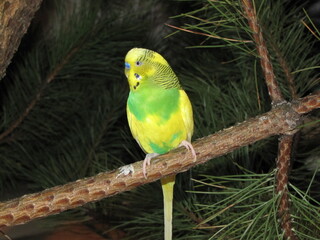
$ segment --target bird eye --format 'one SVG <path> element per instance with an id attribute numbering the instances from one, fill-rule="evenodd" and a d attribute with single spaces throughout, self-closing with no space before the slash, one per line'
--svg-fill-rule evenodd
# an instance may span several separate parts
<path id="1" fill-rule="evenodd" d="M 141 80 L 141 76 L 139 74 L 135 73 L 134 72 L 134 76 L 135 76 L 137 80 Z"/>
<path id="2" fill-rule="evenodd" d="M 141 66 L 142 64 L 142 62 L 138 61 L 136 62 L 136 66 Z"/>

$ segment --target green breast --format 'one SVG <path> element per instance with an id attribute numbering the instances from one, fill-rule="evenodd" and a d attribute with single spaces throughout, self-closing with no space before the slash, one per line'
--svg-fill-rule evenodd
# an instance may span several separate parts
<path id="1" fill-rule="evenodd" d="M 139 91 L 130 91 L 127 103 L 130 111 L 138 120 L 143 122 L 149 114 L 153 115 L 157 115 L 164 123 L 170 118 L 171 114 L 177 112 L 179 105 L 179 89 L 175 88 L 168 89 L 154 88 L 146 88 Z"/>

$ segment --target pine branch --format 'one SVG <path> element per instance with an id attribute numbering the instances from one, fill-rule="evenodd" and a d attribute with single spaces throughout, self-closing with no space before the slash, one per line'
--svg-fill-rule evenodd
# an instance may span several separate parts
<path id="1" fill-rule="evenodd" d="M 10 62 L 14 54 L 18 47 L 23 36 L 26 32 L 35 13 L 39 8 L 42 0 L 33 0 L 35 1 L 21 0 L 18 1 L 14 0 L 6 0 L 0 2 L 0 79 L 4 77 L 6 69 Z"/>
<path id="2" fill-rule="evenodd" d="M 279 214 L 282 230 L 283 228 L 285 239 L 298 239 L 292 229 L 292 221 L 289 210 L 288 181 L 288 177 L 290 169 L 290 161 L 292 153 L 292 145 L 295 133 L 293 134 L 280 136 L 279 149 L 277 161 L 277 173 L 276 177 L 277 181 L 276 191 L 281 195 L 279 206 Z M 268 88 L 269 95 L 271 98 L 273 104 L 284 101 L 280 88 L 276 80 L 272 64 L 268 52 L 267 46 L 264 39 L 262 31 L 259 25 L 257 16 L 251 0 L 242 0 L 242 4 L 250 27 L 253 33 L 253 37 L 255 41 L 258 53 L 260 57 L 261 66 L 265 77 L 266 84 Z M 288 82 L 292 97 L 295 99 L 296 95 L 293 78 L 283 57 L 280 51 L 276 51 L 280 64 L 282 67 Z M 274 45 L 274 48 L 278 49 Z"/>
<path id="3" fill-rule="evenodd" d="M 21 224 L 25 223 L 33 219 L 59 213 L 63 211 L 81 206 L 87 203 L 130 190 L 140 185 L 155 181 L 163 177 L 168 175 L 186 171 L 192 167 L 206 162 L 211 159 L 223 155 L 241 147 L 272 136 L 282 134 L 289 134 L 294 131 L 300 122 L 301 115 L 320 107 L 320 92 L 305 98 L 299 99 L 292 103 L 287 103 L 275 106 L 272 110 L 266 113 L 250 119 L 236 125 L 195 141 L 193 145 L 197 153 L 197 160 L 195 161 L 191 155 L 187 153 L 185 149 L 180 148 L 155 158 L 148 170 L 148 177 L 144 178 L 142 171 L 142 160 L 131 165 L 124 166 L 110 172 L 102 173 L 92 177 L 69 183 L 65 185 L 51 188 L 39 193 L 31 194 L 6 202 L 0 203 L 0 227 Z"/>
<path id="4" fill-rule="evenodd" d="M 320 93 L 318 90 L 315 94 L 304 97 L 297 101 L 293 101 L 293 105 L 292 106 L 294 110 L 295 111 L 299 114 L 305 114 L 317 108 L 319 108 L 319 99 L 315 96 L 318 96 Z"/>
<path id="5" fill-rule="evenodd" d="M 242 0 L 242 4 L 244 9 L 247 20 L 252 31 L 253 36 L 260 59 L 261 66 L 263 71 L 268 90 L 270 96 L 273 104 L 279 103 L 283 101 L 283 97 L 280 90 L 278 83 L 277 83 L 273 68 L 269 55 L 267 47 L 263 35 L 262 30 L 259 25 L 256 13 L 251 1 L 252 0 Z"/>
<path id="6" fill-rule="evenodd" d="M 279 214 L 281 226 L 284 231 L 284 236 L 288 239 L 298 239 L 292 229 L 292 221 L 290 213 L 290 209 L 288 191 L 288 177 L 290 169 L 290 159 L 292 151 L 292 146 L 294 135 L 284 135 L 280 137 L 279 150 L 277 162 L 277 172 L 276 176 L 277 182 L 276 192 L 281 195 L 279 202 Z"/>
<path id="7" fill-rule="evenodd" d="M 44 83 L 42 84 L 37 92 L 34 97 L 26 107 L 25 109 L 17 119 L 12 123 L 10 127 L 7 128 L 4 132 L 0 134 L 0 142 L 2 142 L 6 140 L 5 138 L 9 135 L 17 128 L 18 128 L 23 121 L 29 114 L 36 105 L 40 100 L 43 93 L 43 92 L 46 88 L 56 77 L 62 69 L 68 62 L 71 57 L 78 51 L 78 47 L 75 47 L 66 55 L 64 59 L 62 59 L 60 63 L 51 71 L 45 79 Z"/>

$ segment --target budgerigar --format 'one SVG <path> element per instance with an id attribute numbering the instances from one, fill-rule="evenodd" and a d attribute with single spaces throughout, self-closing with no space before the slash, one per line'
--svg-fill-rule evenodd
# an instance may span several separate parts
<path id="1" fill-rule="evenodd" d="M 192 108 L 190 101 L 186 93 L 181 87 L 178 79 L 166 60 L 159 54 L 151 50 L 140 48 L 133 48 L 127 54 L 125 58 L 125 74 L 128 79 L 130 90 L 129 96 L 127 102 L 127 116 L 129 125 L 133 136 L 144 151 L 147 154 L 143 163 L 143 173 L 146 178 L 147 176 L 146 166 L 150 165 L 150 160 L 157 155 L 165 153 L 179 146 L 185 146 L 192 154 L 195 159 L 197 157 L 193 147 L 190 143 L 194 128 Z M 172 240 L 172 213 L 173 191 L 175 176 L 173 175 L 161 179 L 163 192 L 164 204 L 165 240 Z"/>

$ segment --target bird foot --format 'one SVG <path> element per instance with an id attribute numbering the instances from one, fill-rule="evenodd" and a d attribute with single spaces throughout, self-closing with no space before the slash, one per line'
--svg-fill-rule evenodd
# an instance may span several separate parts
<path id="1" fill-rule="evenodd" d="M 183 146 L 189 151 L 191 151 L 192 155 L 194 158 L 195 161 L 197 158 L 196 153 L 191 143 L 185 140 L 184 140 L 180 143 L 179 147 Z"/>
<path id="2" fill-rule="evenodd" d="M 148 153 L 145 158 L 143 162 L 143 174 L 145 178 L 147 178 L 146 171 L 147 173 L 146 168 L 146 167 L 150 165 L 151 163 L 151 159 L 159 155 L 158 153 Z"/>

